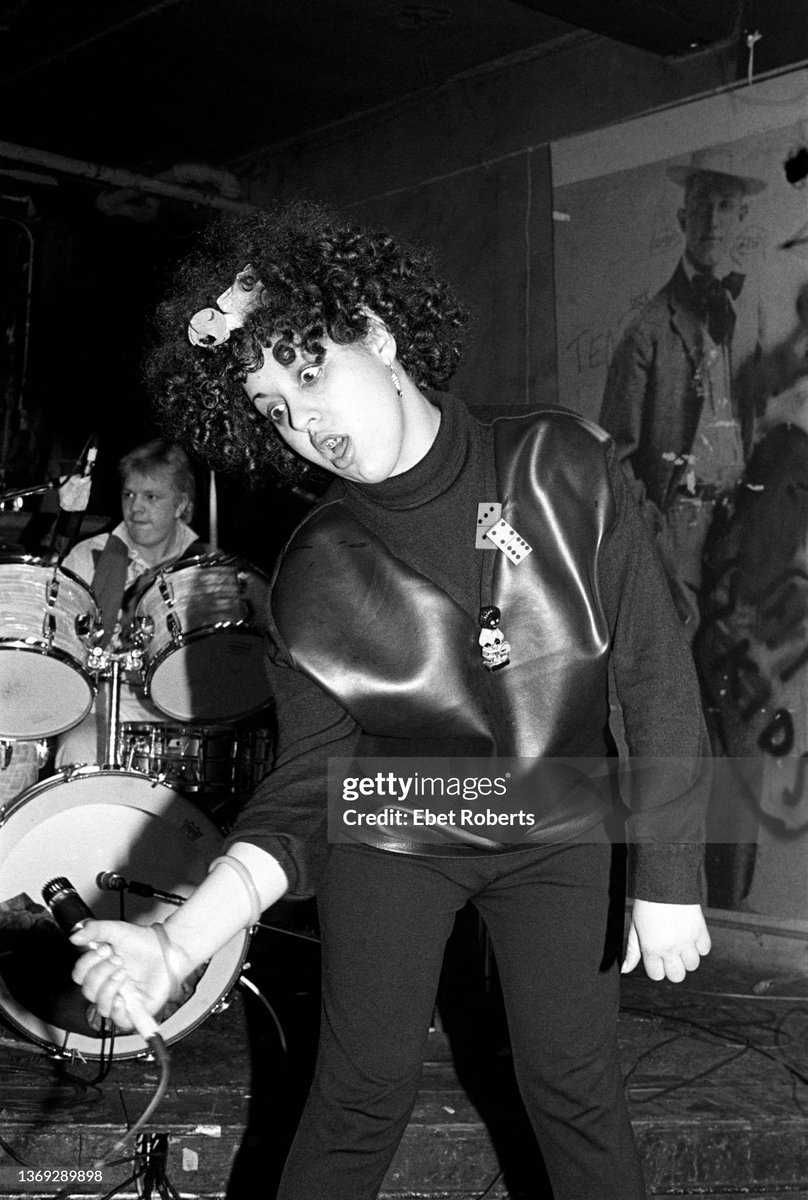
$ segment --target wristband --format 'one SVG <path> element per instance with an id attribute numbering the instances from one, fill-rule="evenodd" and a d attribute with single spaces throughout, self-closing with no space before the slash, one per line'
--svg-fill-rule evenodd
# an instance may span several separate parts
<path id="1" fill-rule="evenodd" d="M 208 873 L 212 872 L 217 865 L 227 866 L 237 874 L 247 894 L 250 904 L 250 918 L 248 927 L 254 926 L 258 921 L 263 910 L 257 890 L 252 875 L 243 863 L 235 857 L 230 855 L 224 855 L 214 860 L 210 865 Z"/>

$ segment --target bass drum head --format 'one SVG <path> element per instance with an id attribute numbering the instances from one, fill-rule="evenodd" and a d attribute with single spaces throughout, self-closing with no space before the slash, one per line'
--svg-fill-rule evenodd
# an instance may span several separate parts
<path id="1" fill-rule="evenodd" d="M 235 625 L 230 627 L 199 630 L 164 650 L 149 667 L 146 680 L 149 697 L 162 712 L 181 721 L 211 722 L 242 719 L 259 711 L 271 701 L 270 685 L 264 663 L 264 641 L 261 635 Z"/>
<path id="2" fill-rule="evenodd" d="M 57 876 L 66 876 L 99 919 L 120 919 L 120 893 L 102 889 L 97 878 L 105 871 L 186 897 L 206 875 L 209 862 L 221 851 L 221 835 L 209 818 L 174 789 L 138 772 L 87 768 L 68 777 L 57 776 L 36 785 L 0 811 L 0 1014 L 24 1035 L 61 1054 L 96 1059 L 104 1057 L 133 1058 L 148 1052 L 145 1041 L 136 1033 L 116 1033 L 113 1040 L 87 1023 L 87 1003 L 69 976 L 77 953 L 50 918 L 40 894 L 44 883 Z M 161 1024 L 161 1034 L 168 1045 L 197 1027 L 229 993 L 240 972 L 249 936 L 243 931 L 213 957 L 196 982 L 192 995 Z M 125 893 L 125 919 L 142 925 L 166 919 L 175 908 L 168 903 Z"/>
<path id="3" fill-rule="evenodd" d="M 54 736 L 71 728 L 86 716 L 93 702 L 94 690 L 90 679 L 73 659 L 52 649 L 48 651 L 41 645 L 0 641 L 0 738 L 35 739 Z"/>

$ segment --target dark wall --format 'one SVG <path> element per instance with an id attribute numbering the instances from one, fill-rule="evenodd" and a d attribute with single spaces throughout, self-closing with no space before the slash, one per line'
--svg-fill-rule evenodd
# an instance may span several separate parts
<path id="1" fill-rule="evenodd" d="M 466 358 L 454 384 L 472 404 L 519 405 L 556 399 L 552 200 L 549 143 L 726 87 L 747 72 L 745 40 L 673 61 L 581 31 L 540 50 L 475 72 L 444 86 L 265 152 L 249 161 L 251 199 L 258 203 L 303 195 L 332 202 L 355 213 L 358 218 L 434 245 L 443 271 L 475 309 L 477 320 Z M 769 71 L 808 56 L 808 25 L 803 1 L 776 6 L 750 4 L 751 16 L 766 32 L 756 47 L 757 63 Z"/>
<path id="2" fill-rule="evenodd" d="M 426 241 L 439 248 L 440 267 L 472 309 L 473 319 L 466 354 L 453 386 L 482 405 L 529 404 L 539 389 L 550 402 L 547 381 L 552 379 L 555 361 L 552 266 L 546 216 L 550 206 L 549 158 L 545 147 L 478 169 L 473 169 L 393 195 L 370 199 L 352 205 L 352 211 L 364 222 L 394 229 L 410 239 Z"/>

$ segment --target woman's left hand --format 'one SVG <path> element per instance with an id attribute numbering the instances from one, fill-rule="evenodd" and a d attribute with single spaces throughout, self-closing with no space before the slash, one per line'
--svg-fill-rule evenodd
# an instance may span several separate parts
<path id="1" fill-rule="evenodd" d="M 701 957 L 709 953 L 712 944 L 700 904 L 686 905 L 659 903 L 635 898 L 625 956 L 621 969 L 623 974 L 632 971 L 642 959 L 646 974 L 653 980 L 667 979 L 673 982 L 681 982 L 688 972 L 697 969 Z"/>

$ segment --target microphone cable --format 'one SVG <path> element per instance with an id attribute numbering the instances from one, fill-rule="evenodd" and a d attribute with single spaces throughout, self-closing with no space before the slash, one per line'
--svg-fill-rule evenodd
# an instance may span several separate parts
<path id="1" fill-rule="evenodd" d="M 101 1171 L 112 1165 L 117 1156 L 132 1139 L 136 1139 L 152 1116 L 164 1097 L 167 1090 L 170 1076 L 170 1060 L 167 1048 L 159 1033 L 153 1035 L 146 1041 L 160 1068 L 160 1076 L 153 1095 L 137 1120 L 115 1143 L 110 1150 L 92 1164 L 91 1171 Z M 136 1181 L 143 1171 L 136 1171 L 132 1176 L 118 1185 L 101 1200 L 106 1200 L 129 1184 Z M 74 1194 L 73 1187 L 67 1187 L 54 1194 L 51 1200 L 69 1200 Z M 132 1161 L 126 1159 L 117 1161 Z"/>
<path id="2" fill-rule="evenodd" d="M 166 1094 L 170 1077 L 170 1058 L 167 1047 L 154 1020 L 145 1010 L 136 995 L 127 997 L 124 993 L 122 998 L 128 1009 L 130 1020 L 157 1062 L 160 1074 L 154 1093 L 138 1119 L 115 1143 L 108 1152 L 93 1164 L 92 1170 L 104 1170 L 131 1139 L 136 1138 L 145 1125 L 150 1119 Z M 58 927 L 68 936 L 94 917 L 92 912 L 66 877 L 57 877 L 48 881 L 42 888 L 42 896 Z M 53 1200 L 66 1200 L 72 1193 L 70 1188 L 58 1192 Z"/>

